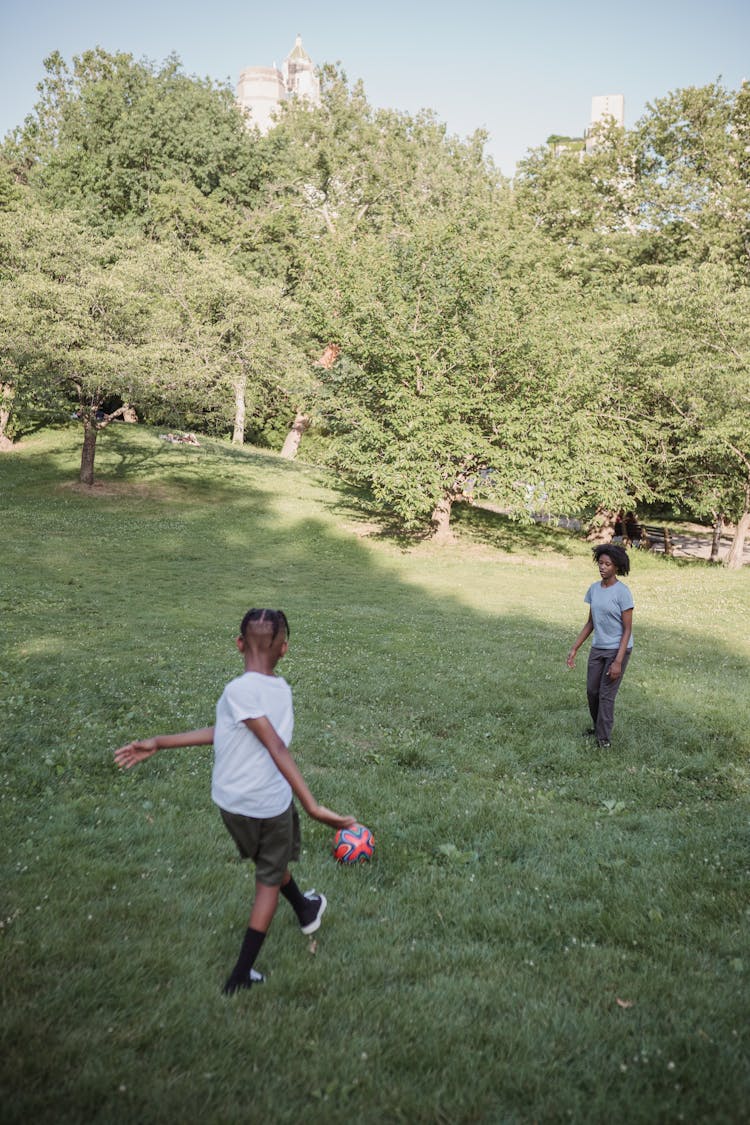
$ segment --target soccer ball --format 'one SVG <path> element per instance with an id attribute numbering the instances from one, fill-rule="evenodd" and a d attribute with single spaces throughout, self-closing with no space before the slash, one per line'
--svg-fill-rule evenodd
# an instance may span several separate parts
<path id="1" fill-rule="evenodd" d="M 352 827 L 341 829 L 335 834 L 332 851 L 335 858 L 340 863 L 350 864 L 366 862 L 372 857 L 374 850 L 374 838 L 370 830 L 361 824 L 356 824 Z"/>

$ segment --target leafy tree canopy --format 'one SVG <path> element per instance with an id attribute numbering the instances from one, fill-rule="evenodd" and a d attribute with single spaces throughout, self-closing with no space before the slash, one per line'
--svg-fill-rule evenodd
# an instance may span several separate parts
<path id="1" fill-rule="evenodd" d="M 45 61 L 47 76 L 39 87 L 41 96 L 34 112 L 4 147 L 17 173 L 39 189 L 49 202 L 81 209 L 92 224 L 108 226 L 126 219 L 141 219 L 166 181 L 175 180 L 198 191 L 202 196 L 234 201 L 249 201 L 257 190 L 260 171 L 253 134 L 249 133 L 228 87 L 184 75 L 174 55 L 159 66 L 122 53 L 110 54 L 97 47 L 74 58 L 70 68 L 57 51 Z"/>

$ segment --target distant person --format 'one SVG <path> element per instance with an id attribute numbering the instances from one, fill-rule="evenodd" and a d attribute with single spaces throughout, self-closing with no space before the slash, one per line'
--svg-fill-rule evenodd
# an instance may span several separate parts
<path id="1" fill-rule="evenodd" d="M 587 698 L 593 726 L 584 733 L 596 737 L 598 747 L 610 748 L 614 718 L 614 705 L 616 696 L 629 661 L 632 645 L 632 623 L 634 603 L 630 590 L 617 576 L 629 574 L 630 561 L 625 548 L 614 544 L 605 544 L 595 547 L 592 554 L 600 572 L 600 581 L 591 584 L 583 600 L 590 606 L 588 619 L 567 656 L 567 666 L 574 669 L 576 655 L 583 642 L 593 633 L 593 639 L 588 661 L 587 676 Z"/>
<path id="2" fill-rule="evenodd" d="M 642 528 L 637 519 L 635 512 L 631 511 L 625 514 L 625 535 L 630 544 L 634 544 L 639 543 L 642 537 Z"/>
<path id="3" fill-rule="evenodd" d="M 341 816 L 316 803 L 288 749 L 294 723 L 291 691 L 285 679 L 275 674 L 275 667 L 288 650 L 289 626 L 285 615 L 281 610 L 250 609 L 242 620 L 237 646 L 244 659 L 244 673 L 228 683 L 217 705 L 215 726 L 181 733 L 160 735 L 128 743 L 114 753 L 119 767 L 128 769 L 163 749 L 214 744 L 212 796 L 242 858 L 250 858 L 255 864 L 255 897 L 239 957 L 223 989 L 229 995 L 265 979 L 253 968 L 282 894 L 295 910 L 303 935 L 317 931 L 327 904 L 326 896 L 309 891 L 302 894 L 287 866 L 300 857 L 300 823 L 292 797 L 293 792 L 309 816 L 335 828 L 349 827 L 356 823 L 354 816 Z"/>

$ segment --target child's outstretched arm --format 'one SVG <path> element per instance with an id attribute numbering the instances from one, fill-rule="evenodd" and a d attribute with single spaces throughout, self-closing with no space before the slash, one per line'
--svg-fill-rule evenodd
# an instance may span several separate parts
<path id="1" fill-rule="evenodd" d="M 140 740 L 135 740 L 121 747 L 114 752 L 115 763 L 121 768 L 127 769 L 149 758 L 159 750 L 164 749 L 213 744 L 214 735 L 214 726 L 196 730 L 172 734 L 159 735 Z"/>
<path id="2" fill-rule="evenodd" d="M 245 725 L 251 730 L 267 749 L 278 769 L 289 783 L 303 808 L 310 817 L 335 828 L 343 828 L 350 827 L 357 823 L 356 818 L 352 816 L 342 816 L 316 802 L 305 781 L 293 757 L 268 718 L 264 716 L 255 719 L 245 719 Z"/>

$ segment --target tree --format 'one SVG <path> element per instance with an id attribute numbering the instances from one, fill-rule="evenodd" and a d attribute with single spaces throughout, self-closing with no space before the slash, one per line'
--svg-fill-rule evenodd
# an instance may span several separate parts
<path id="1" fill-rule="evenodd" d="M 550 239 L 555 267 L 582 279 L 599 304 L 599 334 L 604 345 L 600 358 L 592 354 L 594 382 L 625 397 L 629 439 L 642 453 L 631 496 L 672 503 L 717 521 L 730 509 L 741 533 L 744 527 L 747 442 L 741 427 L 746 343 L 742 333 L 750 247 L 750 86 L 731 93 L 718 84 L 678 90 L 654 102 L 631 132 L 606 127 L 585 157 L 543 150 L 532 154 L 522 166 L 514 199 Z M 602 359 L 618 363 L 601 382 Z M 724 273 L 712 273 L 709 264 L 723 267 Z M 612 509 L 600 499 L 603 515 Z M 706 288 L 701 295 L 697 287 L 699 278 Z"/>
<path id="2" fill-rule="evenodd" d="M 312 422 L 311 416 L 303 411 L 305 409 L 297 408 L 292 425 L 286 436 L 281 452 L 282 457 L 289 460 L 295 460 L 303 435 L 309 428 Z M 328 344 L 324 349 L 319 359 L 312 364 L 313 367 L 321 368 L 326 371 L 331 371 L 340 355 L 341 349 L 338 344 Z M 312 394 L 317 394 L 319 390 L 319 384 L 315 383 Z M 311 397 L 308 393 L 308 402 Z"/>
<path id="3" fill-rule="evenodd" d="M 726 565 L 733 569 L 742 565 L 745 538 L 750 530 L 750 286 L 737 284 L 735 272 L 730 266 L 705 264 L 697 268 L 687 267 L 672 270 L 665 286 L 652 294 L 653 319 L 662 351 L 659 386 L 664 424 L 671 429 L 673 452 L 666 489 L 673 499 L 699 517 L 727 518 L 737 525 Z"/>
<path id="4" fill-rule="evenodd" d="M 557 245 L 559 266 L 589 281 L 608 282 L 614 292 L 634 267 L 667 267 L 682 260 L 723 262 L 747 274 L 750 263 L 750 84 L 745 83 L 736 91 L 728 91 L 718 83 L 676 90 L 653 102 L 633 129 L 625 131 L 611 123 L 599 128 L 587 153 L 557 152 L 552 145 L 532 152 L 520 165 L 515 191 L 518 204 Z"/>
<path id="5" fill-rule="evenodd" d="M 577 277 L 587 284 L 609 291 L 616 290 L 627 271 L 651 255 L 651 248 L 640 219 L 640 184 L 642 172 L 639 154 L 632 135 L 611 121 L 596 127 L 591 138 L 592 143 L 586 151 L 559 151 L 551 144 L 531 151 L 520 164 L 514 186 L 514 199 L 519 210 L 549 239 L 548 255 L 561 273 Z"/>
<path id="6" fill-rule="evenodd" d="M 54 276 L 65 276 L 71 268 L 71 258 L 75 257 L 74 244 L 80 233 L 67 216 L 50 214 L 24 198 L 21 205 L 0 211 L 0 361 L 2 365 L 0 422 L 2 426 L 0 437 L 2 448 L 9 448 L 14 437 L 33 419 L 40 417 L 60 417 L 71 412 L 71 400 L 48 370 L 42 357 L 43 330 L 40 333 L 41 315 L 36 306 L 35 287 L 42 285 L 43 267 Z"/>
<path id="7" fill-rule="evenodd" d="M 649 105 L 633 134 L 641 169 L 641 224 L 678 250 L 680 258 L 721 263 L 739 271 L 746 281 L 750 275 L 750 84 L 745 81 L 737 91 L 728 91 L 717 82 L 703 87 L 689 87 L 675 91 Z"/>
<path id="8" fill-rule="evenodd" d="M 12 341 L 15 329 L 12 323 L 12 310 L 15 303 L 11 292 L 5 283 L 12 273 L 12 255 L 9 247 L 4 247 L 0 242 L 0 452 L 8 450 L 13 444 L 13 420 L 14 404 L 19 376 Z M 21 194 L 8 167 L 0 161 L 0 218 L 17 210 L 21 200 Z"/>
<path id="9" fill-rule="evenodd" d="M 260 203 L 248 220 L 257 224 L 258 240 L 268 248 L 269 260 L 283 265 L 286 280 L 293 285 L 304 242 L 329 235 L 350 236 L 376 231 L 386 233 L 420 209 L 439 209 L 445 195 L 459 197 L 463 186 L 474 192 L 480 178 L 488 190 L 501 181 L 484 154 L 485 134 L 478 132 L 466 142 L 448 135 L 446 127 L 428 110 L 414 116 L 391 110 L 378 110 L 369 105 L 361 82 L 350 86 L 343 71 L 327 65 L 321 73 L 321 105 L 313 106 L 303 100 L 292 100 L 282 107 L 278 123 L 259 143 L 259 151 L 270 171 L 262 189 Z"/>
<path id="10" fill-rule="evenodd" d="M 320 407 L 333 431 L 335 464 L 368 486 L 405 527 L 423 527 L 427 522 L 446 535 L 452 504 L 484 487 L 519 515 L 547 507 L 562 511 L 606 496 L 612 502 L 647 489 L 639 443 L 623 434 L 616 375 L 591 348 L 602 307 L 584 305 L 578 281 L 566 282 L 554 242 L 531 223 L 483 154 L 482 135 L 458 142 L 430 115 L 408 116 L 370 110 L 359 87 L 350 92 L 342 76 L 328 73 L 321 110 L 291 106 L 266 140 L 287 159 L 285 178 L 277 183 L 277 204 L 294 216 L 295 244 L 288 275 L 319 347 L 335 342 L 342 357 L 321 379 Z M 607 199 L 623 233 L 622 146 L 619 135 L 593 161 L 608 173 Z M 607 393 L 618 400 L 617 408 L 603 410 Z M 600 378 L 594 393 L 590 386 L 592 374 Z"/>
<path id="11" fill-rule="evenodd" d="M 39 88 L 41 97 L 33 113 L 5 146 L 5 153 L 17 174 L 39 190 L 51 205 L 72 207 L 84 212 L 90 223 L 111 233 L 116 225 L 125 222 L 147 224 L 151 205 L 166 183 L 175 180 L 210 199 L 247 203 L 257 193 L 260 171 L 253 136 L 247 129 L 228 87 L 184 75 L 177 57 L 169 57 L 160 68 L 122 53 L 110 54 L 97 47 L 73 58 L 70 68 L 57 52 L 44 61 L 47 75 Z"/>
<path id="12" fill-rule="evenodd" d="M 610 465 L 605 438 L 595 424 L 596 408 L 587 407 L 589 337 L 579 287 L 556 277 L 534 253 L 542 248 L 520 230 L 507 226 L 509 210 L 490 194 L 487 206 L 467 196 L 453 202 L 453 212 L 428 212 L 386 238 L 374 233 L 353 240 L 330 237 L 322 242 L 304 296 L 319 338 L 340 341 L 342 358 L 329 373 L 321 373 L 324 395 L 321 406 L 335 435 L 334 457 L 338 467 L 368 487 L 405 528 L 432 527 L 439 536 L 447 537 L 452 504 L 483 488 L 517 516 L 543 510 L 564 511 L 583 502 L 594 439 Z"/>
<path id="13" fill-rule="evenodd" d="M 158 283 L 160 249 L 138 238 L 97 240 L 65 212 L 30 207 L 13 214 L 0 215 L 0 243 L 5 273 L 0 306 L 0 336 L 4 360 L 14 375 L 14 406 L 20 411 L 46 410 L 53 418 L 69 417 L 72 410 L 83 429 L 80 483 L 93 484 L 97 435 L 107 424 L 126 413 L 129 403 L 170 400 L 175 404 L 185 396 L 185 385 L 164 352 L 162 319 L 164 310 Z M 122 404 L 107 410 L 114 399 Z"/>
<path id="14" fill-rule="evenodd" d="M 275 176 L 268 179 L 264 207 L 251 218 L 259 223 L 260 242 L 267 240 L 275 246 L 275 264 L 284 263 L 284 280 L 308 314 L 308 324 L 319 348 L 342 347 L 342 322 L 318 317 L 321 293 L 325 302 L 343 284 L 358 286 L 368 265 L 363 245 L 377 252 L 377 240 L 405 239 L 414 222 L 428 214 L 437 216 L 444 208 L 454 221 L 457 208 L 467 194 L 488 213 L 501 181 L 484 156 L 481 134 L 464 143 L 448 136 L 445 127 L 428 113 L 411 116 L 370 107 L 360 83 L 350 88 L 343 74 L 328 66 L 322 75 L 322 104 L 317 109 L 299 101 L 285 106 L 278 125 L 261 141 L 275 167 Z M 296 448 L 316 403 L 310 398 L 300 404 L 286 448 Z M 274 241 L 277 234 L 286 239 L 286 244 Z M 331 378 L 326 403 L 330 405 Z"/>
<path id="15" fill-rule="evenodd" d="M 236 271 L 219 253 L 196 254 L 165 247 L 167 258 L 159 286 L 166 305 L 165 339 L 171 368 L 180 370 L 183 387 L 192 386 L 193 400 L 202 417 L 202 428 L 231 426 L 233 442 L 243 444 L 249 418 L 261 430 L 264 419 L 280 414 L 287 422 L 295 412 L 295 404 L 307 385 L 306 364 L 296 338 L 295 308 L 277 285 Z"/>

